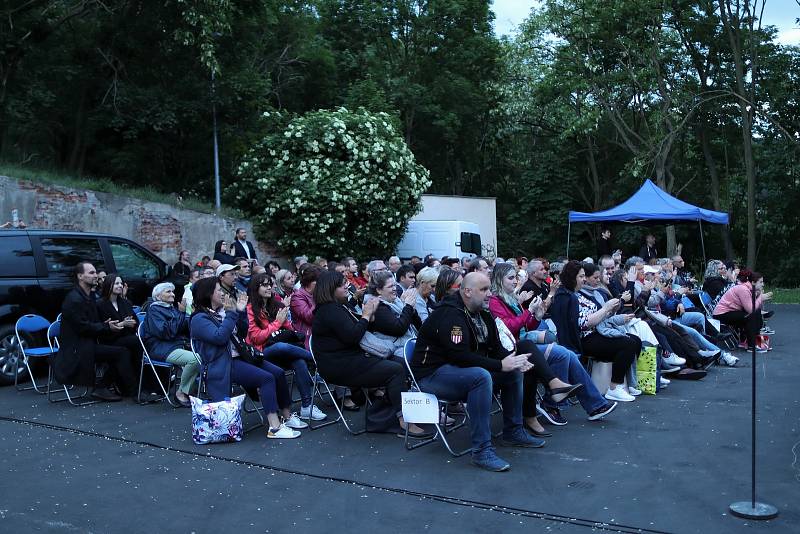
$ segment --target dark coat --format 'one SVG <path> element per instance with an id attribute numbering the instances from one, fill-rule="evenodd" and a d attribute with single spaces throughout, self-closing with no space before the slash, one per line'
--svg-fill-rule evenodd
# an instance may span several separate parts
<path id="1" fill-rule="evenodd" d="M 172 351 L 188 347 L 189 321 L 185 313 L 172 306 L 165 306 L 158 304 L 152 304 L 148 309 L 143 328 L 143 339 L 149 355 L 155 360 L 164 361 Z"/>
<path id="2" fill-rule="evenodd" d="M 510 353 L 502 347 L 495 322 L 489 312 L 483 310 L 479 312 L 488 330 L 486 354 L 481 353 L 475 328 L 472 321 L 469 317 L 460 294 L 455 294 L 444 299 L 421 326 L 411 363 L 415 378 L 420 379 L 431 374 L 442 365 L 449 364 L 461 367 L 480 367 L 492 372 L 502 372 L 502 359 Z"/>
<path id="3" fill-rule="evenodd" d="M 238 240 L 234 240 L 233 244 L 234 250 L 234 256 L 237 257 L 248 258 L 248 254 L 246 253 L 245 248 Z M 252 259 L 257 260 L 256 252 L 254 247 L 250 241 L 245 241 L 246 245 L 249 250 L 249 258 Z"/>
<path id="4" fill-rule="evenodd" d="M 133 317 L 136 321 L 136 325 L 130 328 L 126 328 L 121 331 L 117 332 L 109 330 L 107 334 L 103 334 L 100 339 L 105 342 L 111 342 L 122 337 L 136 334 L 136 328 L 138 328 L 139 321 L 131 303 L 127 299 L 120 296 L 117 300 L 118 311 L 109 300 L 103 299 L 96 302 L 99 316 L 101 322 L 105 322 L 106 320 L 121 321 L 128 317 Z"/>
<path id="5" fill-rule="evenodd" d="M 55 377 L 58 382 L 63 384 L 93 387 L 95 382 L 95 348 L 97 344 L 97 338 L 111 332 L 110 327 L 101 320 L 93 298 L 76 285 L 66 296 L 62 305 L 62 315 L 61 330 L 59 340 L 60 348 L 53 364 Z"/>
<path id="6" fill-rule="evenodd" d="M 413 305 L 405 304 L 399 317 L 394 310 L 388 305 L 381 301 L 376 310 L 373 319 L 369 327 L 369 331 L 380 333 L 398 338 L 404 336 L 412 325 L 418 328 L 422 325 Z"/>
<path id="7" fill-rule="evenodd" d="M 231 396 L 231 337 L 235 329 L 241 340 L 245 339 L 247 331 L 247 313 L 232 310 L 225 313 L 225 317 L 221 322 L 206 312 L 197 312 L 191 316 L 191 336 L 194 341 L 194 347 L 203 362 L 203 371 L 206 375 L 206 385 L 208 394 L 212 402 L 217 402 Z"/>
<path id="8" fill-rule="evenodd" d="M 579 304 L 577 296 L 574 291 L 571 291 L 562 286 L 557 291 L 553 298 L 550 308 L 551 317 L 556 327 L 557 331 L 558 343 L 568 349 L 578 354 L 582 354 L 580 328 L 578 324 L 579 308 Z"/>
<path id="9" fill-rule="evenodd" d="M 312 348 L 321 373 L 325 377 L 333 369 L 338 375 L 346 374 L 351 367 L 354 371 L 362 365 L 365 354 L 359 344 L 367 329 L 369 324 L 367 320 L 356 316 L 343 304 L 331 302 L 322 304 L 315 309 L 311 330 L 313 335 Z M 381 360 L 375 356 L 376 361 Z"/>

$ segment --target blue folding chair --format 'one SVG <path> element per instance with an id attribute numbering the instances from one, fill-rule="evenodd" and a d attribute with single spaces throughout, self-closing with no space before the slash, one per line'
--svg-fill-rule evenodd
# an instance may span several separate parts
<path id="1" fill-rule="evenodd" d="M 74 385 L 65 385 L 61 384 L 60 387 L 63 388 L 65 396 L 62 398 L 53 398 L 55 379 L 52 363 L 58 356 L 60 345 L 58 339 L 60 335 L 61 321 L 59 313 L 59 318 L 49 326 L 47 333 L 47 341 L 52 353 L 50 369 L 48 375 L 47 397 L 49 402 L 55 403 L 60 402 L 67 401 L 74 406 L 83 406 L 98 403 L 98 400 L 91 400 L 80 402 L 75 401 L 87 397 L 90 392 L 90 388 L 86 387 L 81 395 L 72 395 L 71 393 L 74 389 Z"/>
<path id="2" fill-rule="evenodd" d="M 451 455 L 455 457 L 460 457 L 472 451 L 471 447 L 465 449 L 460 451 L 454 451 L 445 435 L 461 427 L 467 422 L 468 416 L 465 414 L 461 422 L 455 425 L 451 429 L 442 428 L 441 421 L 434 424 L 436 431 L 433 437 L 422 440 L 415 440 L 416 442 L 412 444 L 409 440 L 408 425 L 407 425 L 404 438 L 405 444 L 407 450 L 412 450 L 435 441 L 440 440 Z M 416 342 L 416 338 L 412 338 L 405 343 L 403 351 L 404 358 L 403 359 L 412 384 L 412 391 L 422 392 L 413 373 L 411 366 L 411 361 L 414 351 Z M 439 399 L 437 397 L 440 407 L 444 409 L 444 413 L 445 421 L 448 416 L 447 406 L 453 400 Z"/>
<path id="3" fill-rule="evenodd" d="M 139 306 L 132 306 L 132 308 L 135 314 L 138 315 L 141 311 L 141 307 Z"/>
<path id="4" fill-rule="evenodd" d="M 39 358 L 47 360 L 49 365 L 49 358 L 53 355 L 53 351 L 49 345 L 33 347 L 29 347 L 29 339 L 33 340 L 37 334 L 46 333 L 51 324 L 48 320 L 38 315 L 28 314 L 19 318 L 15 325 L 15 334 L 19 353 L 28 372 L 32 385 L 27 387 L 19 387 L 19 370 L 15 374 L 15 386 L 18 391 L 34 390 L 40 394 L 47 394 L 47 383 L 43 384 L 37 384 L 31 365 L 31 360 Z M 48 384 L 50 374 L 48 369 Z"/>
<path id="5" fill-rule="evenodd" d="M 142 359 L 140 367 L 140 373 L 137 397 L 137 402 L 143 404 L 141 397 L 144 370 L 146 365 L 150 367 L 164 396 L 157 400 L 166 400 L 172 407 L 178 407 L 178 404 L 174 403 L 169 397 L 168 391 L 171 389 L 175 376 L 173 364 L 152 359 L 149 354 L 143 340 L 143 332 L 144 322 L 142 318 L 137 329 L 136 334 L 142 348 Z M 169 377 L 166 389 L 157 371 L 157 367 L 168 369 Z"/>

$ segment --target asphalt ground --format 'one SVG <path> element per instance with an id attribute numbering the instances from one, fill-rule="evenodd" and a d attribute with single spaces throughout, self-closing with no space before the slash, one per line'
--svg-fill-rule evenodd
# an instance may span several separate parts
<path id="1" fill-rule="evenodd" d="M 394 435 L 367 434 L 351 437 L 340 424 L 304 433 L 298 440 L 267 440 L 260 429 L 247 434 L 241 443 L 197 447 L 191 442 L 189 409 L 173 409 L 162 404 L 139 406 L 129 401 L 76 408 L 63 404 L 51 404 L 42 396 L 8 387 L 0 389 L 0 532 L 311 532 L 379 528 L 390 531 L 447 532 L 527 531 L 544 532 L 702 532 L 800 532 L 800 406 L 796 349 L 800 341 L 800 306 L 775 305 L 773 352 L 757 356 L 758 396 L 758 499 L 779 507 L 779 518 L 765 522 L 745 521 L 729 515 L 730 502 L 750 499 L 750 355 L 739 351 L 740 363 L 736 368 L 712 367 L 706 379 L 696 382 L 674 381 L 664 392 L 619 406 L 604 422 L 588 422 L 579 406 L 564 411 L 570 424 L 553 429 L 545 449 L 497 449 L 513 466 L 508 473 L 489 473 L 471 466 L 468 456 L 453 459 L 438 442 L 409 452 Z M 469 445 L 465 428 L 451 435 L 456 447 Z M 354 425 L 362 424 L 363 415 L 351 414 Z"/>

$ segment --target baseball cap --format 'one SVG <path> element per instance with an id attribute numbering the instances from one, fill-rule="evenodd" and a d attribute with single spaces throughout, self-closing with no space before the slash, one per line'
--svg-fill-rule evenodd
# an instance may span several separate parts
<path id="1" fill-rule="evenodd" d="M 644 268 L 644 273 L 647 274 L 656 274 L 660 272 L 660 270 L 658 267 L 649 265 L 645 265 Z"/>
<path id="2" fill-rule="evenodd" d="M 220 277 L 223 274 L 228 271 L 236 271 L 240 269 L 238 265 L 236 266 L 228 264 L 223 264 L 216 268 L 216 277 Z"/>

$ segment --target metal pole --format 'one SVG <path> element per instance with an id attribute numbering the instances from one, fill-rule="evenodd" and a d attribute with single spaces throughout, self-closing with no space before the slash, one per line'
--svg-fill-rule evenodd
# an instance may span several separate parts
<path id="1" fill-rule="evenodd" d="M 216 109 L 215 100 L 215 74 L 212 68 L 211 75 L 212 109 L 213 137 L 213 148 L 214 170 L 215 198 L 215 208 L 218 212 L 221 208 L 221 197 L 220 186 L 219 163 L 218 142 L 217 125 Z"/>
<path id="2" fill-rule="evenodd" d="M 703 229 L 702 224 L 702 220 L 700 219 L 698 220 L 699 224 L 700 236 L 702 249 L 703 257 L 704 263 L 703 261 L 704 269 L 706 265 L 707 267 L 706 253 L 704 243 Z"/>
<path id="3" fill-rule="evenodd" d="M 566 256 L 568 260 L 569 258 L 569 253 L 570 239 L 571 225 L 571 221 L 568 221 L 568 233 L 567 237 Z"/>

